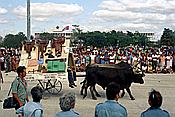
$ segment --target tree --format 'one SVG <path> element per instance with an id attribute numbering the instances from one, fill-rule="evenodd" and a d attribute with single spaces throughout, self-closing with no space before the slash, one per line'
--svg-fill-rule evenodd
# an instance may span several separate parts
<path id="1" fill-rule="evenodd" d="M 22 46 L 22 42 L 25 40 L 27 40 L 26 36 L 24 36 L 26 35 L 22 33 L 24 32 L 19 32 L 19 33 L 15 35 L 11 34 L 6 35 L 3 42 L 3 46 L 9 48 L 18 48 Z"/>
<path id="2" fill-rule="evenodd" d="M 174 32 L 168 28 L 164 28 L 163 35 L 162 34 L 160 42 L 162 46 L 175 46 L 175 32 Z"/>
<path id="3" fill-rule="evenodd" d="M 43 33 L 41 33 L 39 38 L 43 40 L 51 40 L 55 38 L 55 35 L 51 33 L 45 32 Z"/>
<path id="4" fill-rule="evenodd" d="M 134 33 L 127 31 L 127 33 L 123 33 L 122 31 L 115 32 L 117 31 L 113 30 L 109 32 L 102 32 L 98 31 L 82 33 L 76 33 L 74 34 L 75 38 L 74 43 L 76 43 L 80 41 L 81 40 L 83 40 L 83 44 L 86 46 L 94 46 L 98 47 L 111 46 L 118 46 L 122 47 L 129 46 L 130 44 L 134 45 L 138 45 L 143 46 L 147 45 L 148 39 L 147 37 L 143 35 L 138 32 Z"/>

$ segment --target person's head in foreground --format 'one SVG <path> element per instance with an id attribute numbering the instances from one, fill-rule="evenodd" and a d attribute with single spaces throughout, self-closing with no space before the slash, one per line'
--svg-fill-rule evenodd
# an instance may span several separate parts
<path id="1" fill-rule="evenodd" d="M 147 111 L 142 112 L 140 117 L 170 117 L 170 116 L 169 112 L 160 108 L 161 107 L 163 98 L 162 97 L 159 91 L 157 91 L 153 89 L 149 94 L 148 102 L 150 106 L 151 107 L 146 110 Z"/>
<path id="2" fill-rule="evenodd" d="M 108 100 L 119 100 L 117 99 L 121 96 L 119 96 L 120 90 L 120 86 L 113 82 L 111 83 L 107 86 L 106 93 L 106 95 Z"/>
<path id="3" fill-rule="evenodd" d="M 62 97 L 61 96 L 59 101 L 61 102 L 59 102 L 61 110 L 64 111 L 69 111 L 69 110 L 74 108 L 75 104 L 75 93 L 71 92 L 64 94 Z"/>
<path id="4" fill-rule="evenodd" d="M 43 91 L 41 87 L 37 86 L 35 88 L 34 86 L 31 90 L 31 94 L 33 99 L 33 102 L 40 102 L 41 98 L 42 100 Z"/>
<path id="5" fill-rule="evenodd" d="M 162 101 L 163 99 L 159 91 L 157 91 L 153 89 L 149 94 L 148 102 L 151 107 L 159 108 L 162 104 Z"/>

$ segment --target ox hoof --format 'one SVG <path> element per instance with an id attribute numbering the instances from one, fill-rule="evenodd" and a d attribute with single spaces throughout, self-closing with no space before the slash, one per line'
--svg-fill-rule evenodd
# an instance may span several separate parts
<path id="1" fill-rule="evenodd" d="M 132 96 L 131 100 L 135 100 L 134 96 L 133 98 Z"/>
<path id="2" fill-rule="evenodd" d="M 83 96 L 83 98 L 84 100 L 86 96 Z"/>
<path id="3" fill-rule="evenodd" d="M 121 96 L 123 99 L 124 95 L 124 94 L 122 94 Z"/>
<path id="4" fill-rule="evenodd" d="M 95 97 L 91 98 L 94 100 L 97 100 L 97 98 Z"/>
<path id="5" fill-rule="evenodd" d="M 100 97 L 102 96 L 98 94 L 95 96 Z"/>

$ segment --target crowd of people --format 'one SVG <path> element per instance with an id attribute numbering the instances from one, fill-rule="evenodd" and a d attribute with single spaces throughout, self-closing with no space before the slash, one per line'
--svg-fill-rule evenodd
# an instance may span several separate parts
<path id="1" fill-rule="evenodd" d="M 175 70 L 175 54 L 174 49 L 169 47 L 155 48 L 144 48 L 136 47 L 116 48 L 112 47 L 102 48 L 92 47 L 90 48 L 79 48 L 73 49 L 74 57 L 76 66 L 76 70 L 73 68 L 68 68 L 68 73 L 69 87 L 73 88 L 76 87 L 74 81 L 76 81 L 76 71 L 84 71 L 86 66 L 91 63 L 106 64 L 116 64 L 122 61 L 126 62 L 132 65 L 136 65 L 146 72 L 151 73 L 173 73 Z M 15 108 L 18 116 L 23 117 L 43 117 L 43 112 L 44 110 L 41 102 L 43 93 L 41 88 L 37 86 L 31 89 L 31 93 L 33 101 L 29 101 L 27 90 L 27 83 L 25 79 L 26 73 L 26 69 L 23 65 L 18 67 L 20 56 L 19 50 L 15 49 L 9 50 L 0 50 L 0 56 L 1 70 L 5 70 L 5 72 L 16 71 L 18 75 L 14 80 L 11 85 L 12 91 L 12 95 L 16 101 L 17 104 Z M 120 90 L 120 86 L 114 83 L 110 83 L 106 89 L 106 95 L 107 99 L 105 102 L 97 104 L 95 108 L 94 115 L 96 117 L 116 117 L 114 116 L 127 117 L 128 115 L 127 108 L 119 104 L 118 100 L 121 96 Z M 163 98 L 159 91 L 154 90 L 149 93 L 148 102 L 151 107 L 143 112 L 141 112 L 140 117 L 157 117 L 157 115 L 161 117 L 170 117 L 170 113 L 165 110 L 161 109 L 162 101 L 163 103 Z M 59 104 L 61 111 L 55 114 L 56 117 L 79 117 L 82 115 L 74 110 L 76 97 L 74 92 L 66 93 L 60 98 Z M 3 83 L 3 78 L 1 73 L 0 83 Z M 75 72 L 69 72 L 73 70 Z"/>
<path id="2" fill-rule="evenodd" d="M 21 56 L 20 51 L 19 49 L 10 48 L 6 49 L 4 48 L 0 48 L 0 67 L 1 71 L 9 72 L 12 71 L 16 71 L 16 70 L 19 65 L 20 59 L 20 54 Z"/>
<path id="3" fill-rule="evenodd" d="M 92 63 L 105 64 L 116 64 L 122 61 L 126 62 L 132 65 L 137 65 L 137 67 L 139 67 L 144 71 L 148 73 L 171 73 L 175 72 L 175 54 L 174 49 L 170 47 L 155 48 L 151 48 L 133 47 L 132 46 L 130 47 L 121 48 L 117 47 L 109 47 L 99 48 L 95 47 L 85 48 L 84 47 L 78 48 L 73 49 L 74 56 L 76 67 L 76 71 L 83 71 L 85 70 L 85 66 Z"/>

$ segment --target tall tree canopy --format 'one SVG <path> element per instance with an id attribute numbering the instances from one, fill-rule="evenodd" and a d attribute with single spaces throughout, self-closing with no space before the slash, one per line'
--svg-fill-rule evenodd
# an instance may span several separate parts
<path id="1" fill-rule="evenodd" d="M 146 46 L 148 41 L 148 38 L 140 33 L 138 32 L 134 33 L 127 31 L 127 33 L 123 33 L 122 31 L 115 32 L 117 31 L 113 30 L 109 32 L 105 32 L 93 31 L 95 32 L 77 33 L 75 35 L 75 39 L 74 41 L 75 43 L 80 42 L 84 42 L 82 43 L 86 46 L 94 46 L 98 47 L 109 46 L 122 46 L 120 47 L 129 46 L 131 44 L 133 45 Z"/>
<path id="2" fill-rule="evenodd" d="M 39 35 L 39 37 L 40 39 L 45 40 L 51 40 L 55 37 L 54 34 L 46 32 L 42 33 Z"/>
<path id="3" fill-rule="evenodd" d="M 164 28 L 163 35 L 162 34 L 160 42 L 162 46 L 173 46 L 174 48 L 175 44 L 175 31 L 173 31 L 168 28 Z"/>
<path id="4" fill-rule="evenodd" d="M 19 32 L 19 33 L 15 35 L 11 34 L 6 35 L 4 38 L 3 44 L 1 44 L 5 47 L 10 48 L 18 48 L 22 46 L 22 41 L 27 40 L 27 39 L 24 33 L 23 32 Z"/>

